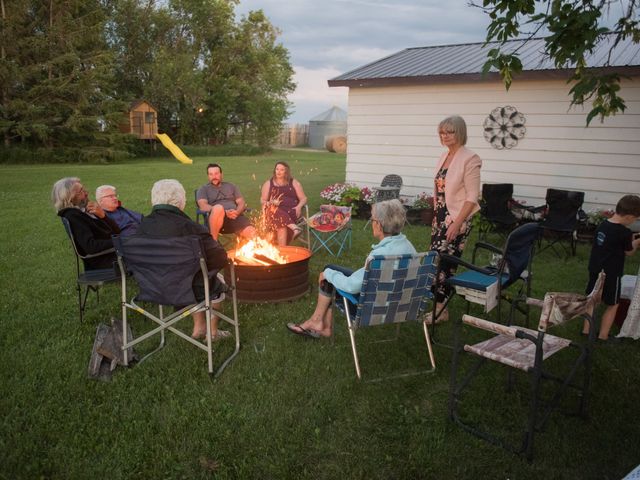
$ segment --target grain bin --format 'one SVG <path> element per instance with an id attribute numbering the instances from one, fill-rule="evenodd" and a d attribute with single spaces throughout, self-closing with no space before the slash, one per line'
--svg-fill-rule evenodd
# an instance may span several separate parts
<path id="1" fill-rule="evenodd" d="M 313 118 L 309 122 L 309 147 L 319 149 L 325 149 L 325 142 L 329 137 L 342 136 L 346 136 L 347 132 L 347 112 L 334 105 L 332 108 Z"/>

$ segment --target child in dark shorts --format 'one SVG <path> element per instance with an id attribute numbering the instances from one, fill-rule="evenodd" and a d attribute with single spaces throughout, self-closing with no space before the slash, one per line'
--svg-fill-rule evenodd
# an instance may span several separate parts
<path id="1" fill-rule="evenodd" d="M 625 195 L 618 201 L 614 215 L 600 224 L 595 234 L 589 261 L 589 282 L 586 290 L 589 294 L 594 285 L 600 271 L 604 270 L 606 277 L 603 292 L 602 301 L 607 306 L 603 314 L 598 339 L 603 342 L 610 342 L 609 333 L 617 312 L 620 297 L 621 285 L 621 279 L 624 272 L 624 266 L 625 256 L 632 255 L 640 245 L 640 239 L 633 235 L 628 226 L 635 222 L 640 216 L 640 198 L 636 195 Z M 589 334 L 589 324 L 585 321 L 583 328 L 583 334 Z"/>

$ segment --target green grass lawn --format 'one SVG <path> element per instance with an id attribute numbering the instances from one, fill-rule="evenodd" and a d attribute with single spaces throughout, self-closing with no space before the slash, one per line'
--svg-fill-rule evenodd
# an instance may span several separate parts
<path id="1" fill-rule="evenodd" d="M 2 246 L 0 356 L 1 381 L 0 478 L 261 478 L 327 479 L 346 478 L 491 478 L 514 479 L 563 478 L 619 479 L 640 462 L 638 342 L 597 349 L 589 421 L 556 413 L 536 440 L 536 458 L 532 464 L 461 431 L 446 416 L 450 350 L 436 345 L 437 373 L 374 384 L 357 382 L 343 318 L 338 318 L 335 343 L 306 340 L 286 332 L 285 323 L 305 320 L 315 303 L 317 273 L 333 259 L 318 253 L 311 260 L 312 293 L 290 304 L 240 306 L 242 350 L 218 381 L 210 382 L 206 369 L 206 356 L 178 338 L 169 337 L 167 348 L 139 366 L 118 369 L 110 383 L 87 380 L 87 367 L 97 324 L 119 314 L 119 287 L 104 288 L 98 306 L 93 295 L 84 325 L 79 324 L 75 288 L 75 268 L 69 242 L 49 200 L 51 185 L 62 176 L 79 176 L 91 192 L 101 183 L 116 184 L 125 206 L 146 213 L 150 211 L 150 188 L 158 178 L 177 178 L 188 192 L 187 214 L 194 215 L 193 190 L 206 182 L 205 165 L 211 160 L 222 163 L 226 179 L 239 185 L 250 205 L 259 205 L 259 187 L 269 175 L 276 160 L 287 160 L 308 194 L 311 212 L 320 204 L 319 191 L 327 184 L 345 179 L 345 156 L 290 150 L 257 157 L 196 157 L 190 167 L 166 158 L 100 166 L 70 165 L 0 166 L 0 206 Z M 427 364 L 419 325 L 405 325 L 398 344 L 363 345 L 361 358 L 364 374 Z M 547 251 L 537 256 L 534 265 L 535 293 L 584 290 L 589 247 L 582 243 L 575 258 L 560 261 Z M 526 380 L 519 379 L 517 393 L 506 393 L 501 370 L 486 376 L 477 395 L 469 399 L 468 407 L 480 415 L 488 407 L 487 419 L 502 426 L 526 407 Z M 354 221 L 353 248 L 339 260 L 344 266 L 359 267 L 374 240 L 362 220 Z M 418 250 L 428 249 L 429 228 L 414 224 L 405 230 Z M 627 273 L 637 273 L 639 254 L 627 260 Z M 562 335 L 578 338 L 577 323 L 562 328 Z M 452 325 L 439 326 L 438 337 L 448 341 Z M 388 333 L 382 328 L 361 334 L 363 340 Z M 463 302 L 456 299 L 451 311 L 455 316 L 464 311 Z M 264 342 L 264 351 L 254 348 L 255 341 Z"/>

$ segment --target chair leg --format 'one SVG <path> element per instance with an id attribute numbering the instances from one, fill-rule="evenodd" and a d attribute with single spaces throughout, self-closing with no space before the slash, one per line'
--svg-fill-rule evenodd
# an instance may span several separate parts
<path id="1" fill-rule="evenodd" d="M 84 298 L 82 298 L 81 288 L 78 284 L 78 290 L 80 309 L 80 322 L 83 323 L 84 313 L 89 292 L 91 290 L 95 291 L 98 296 L 98 289 L 91 286 L 92 285 L 87 285 L 85 289 Z M 98 298 L 98 304 L 99 302 L 99 295 Z"/>
<path id="2" fill-rule="evenodd" d="M 543 374 L 539 371 L 534 371 L 531 381 L 531 391 L 530 408 L 527 429 L 524 436 L 522 449 L 528 461 L 531 461 L 533 457 L 534 437 L 536 428 L 537 413 L 538 411 L 540 383 Z"/>
<path id="3" fill-rule="evenodd" d="M 78 303 L 79 309 L 79 315 L 80 323 L 83 323 L 83 311 L 84 311 L 82 299 L 82 290 L 79 284 L 77 284 Z"/>
<path id="4" fill-rule="evenodd" d="M 428 327 L 423 321 L 423 327 L 425 338 L 425 339 L 427 346 L 429 359 L 432 367 L 432 370 L 435 370 L 436 367 L 434 354 L 428 329 Z"/>

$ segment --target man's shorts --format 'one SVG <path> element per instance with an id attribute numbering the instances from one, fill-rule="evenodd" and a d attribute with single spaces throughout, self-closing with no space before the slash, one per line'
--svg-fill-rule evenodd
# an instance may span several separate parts
<path id="1" fill-rule="evenodd" d="M 222 228 L 221 229 L 221 233 L 227 234 L 229 233 L 238 234 L 251 225 L 251 223 L 249 219 L 243 215 L 239 215 L 236 219 L 232 219 L 226 216 L 225 216 Z"/>
<path id="2" fill-rule="evenodd" d="M 604 282 L 602 298 L 602 303 L 609 306 L 615 305 L 619 304 L 621 291 L 621 277 L 619 276 L 607 275 Z M 592 290 L 595 285 L 598 276 L 597 272 L 596 274 L 590 273 L 589 282 L 586 289 L 587 296 Z"/>

